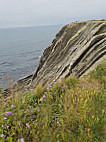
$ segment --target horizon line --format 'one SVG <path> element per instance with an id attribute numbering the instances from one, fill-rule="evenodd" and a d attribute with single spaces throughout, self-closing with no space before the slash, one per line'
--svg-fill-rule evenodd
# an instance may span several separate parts
<path id="1" fill-rule="evenodd" d="M 40 27 L 53 26 L 62 26 L 67 24 L 52 24 L 54 25 L 51 24 L 49 25 L 41 25 L 29 26 L 16 26 L 10 27 L 12 26 L 8 27 L 0 27 L 0 29 L 8 29 L 21 28 L 27 28 Z"/>

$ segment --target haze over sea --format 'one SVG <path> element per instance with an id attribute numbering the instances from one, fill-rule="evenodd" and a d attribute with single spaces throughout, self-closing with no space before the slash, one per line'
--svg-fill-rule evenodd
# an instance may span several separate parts
<path id="1" fill-rule="evenodd" d="M 47 48 L 51 43 L 55 36 L 61 28 L 63 26 L 59 25 L 55 25 L 57 26 L 51 26 L 33 27 L 16 28 L 12 28 L 0 29 L 0 88 L 2 88 L 4 89 L 8 87 L 8 77 L 9 75 L 11 79 L 13 83 L 14 82 L 25 76 L 29 75 L 30 74 L 34 71 L 36 71 L 39 61 L 40 58 L 45 48 Z"/>

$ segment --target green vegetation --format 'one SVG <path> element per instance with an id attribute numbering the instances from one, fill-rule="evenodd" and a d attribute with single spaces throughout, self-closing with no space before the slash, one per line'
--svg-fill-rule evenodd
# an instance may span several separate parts
<path id="1" fill-rule="evenodd" d="M 102 19 L 101 21 L 106 21 L 106 19 Z"/>
<path id="2" fill-rule="evenodd" d="M 105 141 L 104 137 L 105 129 L 105 88 L 105 77 L 106 73 L 105 66 L 105 62 L 99 65 L 95 70 L 91 72 L 87 75 L 80 79 L 75 79 L 77 78 L 71 77 L 58 81 L 59 82 L 54 82 L 53 86 L 48 85 L 43 88 L 39 86 L 34 90 L 32 92 L 28 92 L 24 94 L 20 92 L 13 94 L 11 89 L 11 95 L 7 100 L 2 93 L 0 96 L 0 142 L 23 142 L 21 141 L 29 142 L 33 141 L 38 142 L 101 142 Z"/>

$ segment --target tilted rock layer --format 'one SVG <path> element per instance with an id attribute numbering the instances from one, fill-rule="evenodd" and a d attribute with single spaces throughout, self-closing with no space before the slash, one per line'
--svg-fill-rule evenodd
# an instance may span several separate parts
<path id="1" fill-rule="evenodd" d="M 53 81 L 59 79 L 59 78 L 68 77 L 70 74 L 79 77 L 93 69 L 102 59 L 106 59 L 106 20 L 101 20 L 95 21 L 97 20 L 91 20 L 93 21 L 81 22 L 75 22 L 71 24 L 64 26 L 56 36 L 52 43 L 49 47 L 45 49 L 40 61 L 37 71 L 35 73 L 28 76 L 22 79 L 17 82 L 19 89 L 17 90 L 26 90 L 31 87 L 36 87 L 39 83 L 43 85 L 50 79 L 50 82 L 53 83 Z"/>
<path id="2" fill-rule="evenodd" d="M 61 77 L 66 77 L 70 75 L 71 74 L 77 77 L 81 77 L 84 74 L 90 71 L 101 59 L 106 58 L 106 20 L 103 20 L 99 21 L 95 21 L 79 22 L 75 22 L 71 24 L 64 26 L 56 36 L 57 37 L 53 40 L 52 45 L 45 49 L 45 50 L 42 57 L 41 57 L 39 65 L 37 70 L 35 74 L 33 75 L 32 80 L 32 84 L 37 85 L 40 83 L 45 84 L 48 80 L 50 77 L 51 82 L 60 78 Z"/>

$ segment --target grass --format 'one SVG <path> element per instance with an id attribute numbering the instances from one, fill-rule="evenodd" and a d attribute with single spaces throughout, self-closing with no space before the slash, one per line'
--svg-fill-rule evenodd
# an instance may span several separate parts
<path id="1" fill-rule="evenodd" d="M 101 142 L 105 141 L 104 135 L 105 133 L 105 96 L 106 98 L 105 91 L 106 87 L 105 82 L 105 63 L 102 63 L 93 71 L 84 77 L 83 80 L 88 83 L 87 85 L 83 84 L 82 79 L 79 79 L 72 77 L 55 82 L 51 87 L 49 84 L 45 87 L 38 86 L 36 90 L 23 94 L 20 92 L 13 94 L 11 89 L 11 96 L 7 100 L 2 93 L 0 96 L 0 142 L 29 142 L 33 141 L 38 142 Z M 92 81 L 92 88 L 87 87 Z"/>

